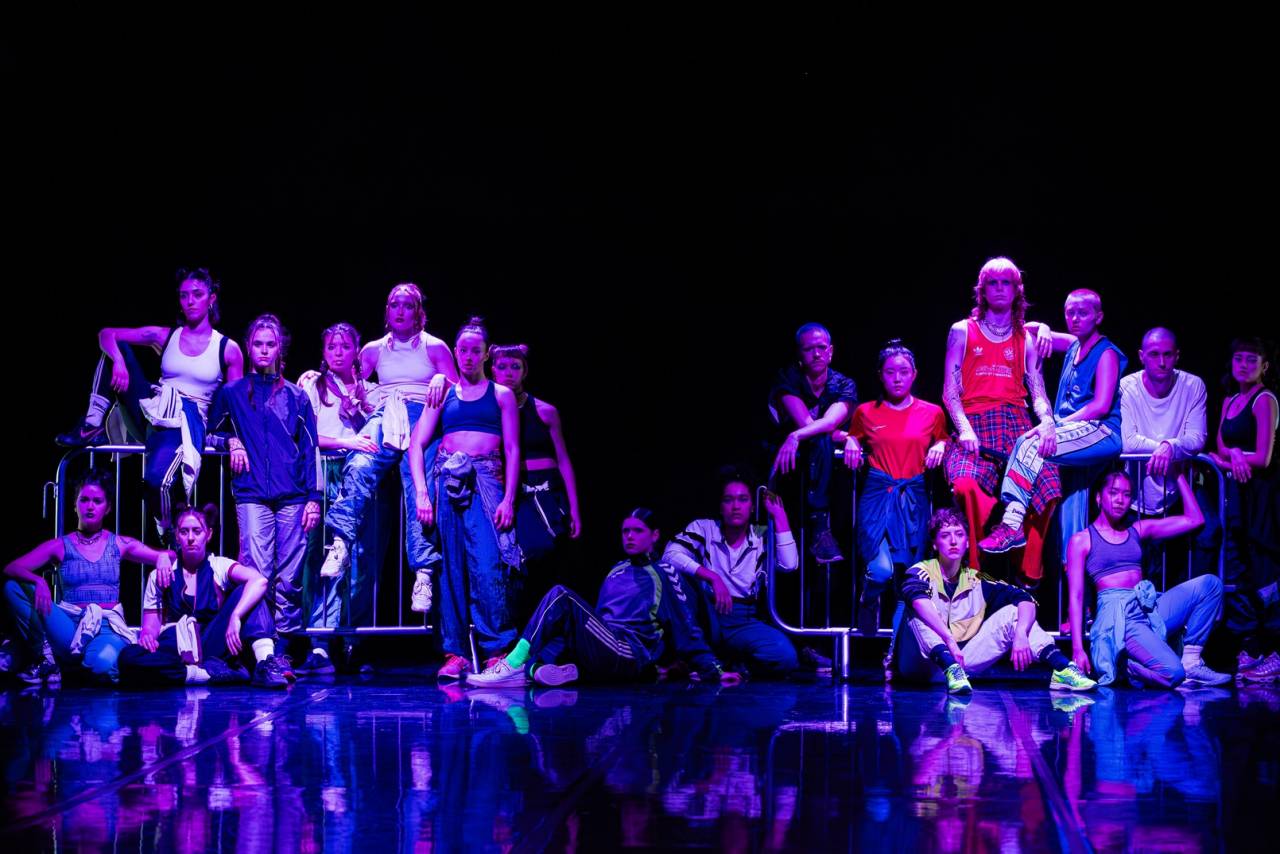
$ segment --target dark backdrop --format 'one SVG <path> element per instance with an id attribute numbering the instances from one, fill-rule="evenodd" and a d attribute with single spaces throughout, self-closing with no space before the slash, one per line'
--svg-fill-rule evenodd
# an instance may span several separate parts
<path id="1" fill-rule="evenodd" d="M 5 426 L 9 555 L 40 537 L 39 490 L 59 458 L 51 439 L 81 413 L 99 326 L 173 322 L 175 267 L 207 264 L 224 280 L 222 329 L 238 337 L 257 312 L 276 311 L 295 334 L 289 374 L 318 364 L 321 328 L 343 318 L 376 337 L 388 287 L 412 279 L 428 294 L 431 331 L 448 338 L 471 312 L 486 315 L 496 339 L 531 345 L 531 390 L 560 407 L 585 502 L 585 555 L 600 568 L 617 553 L 615 527 L 624 508 L 648 502 L 674 524 L 714 509 L 708 483 L 719 462 L 755 458 L 769 379 L 790 357 L 794 328 L 815 319 L 834 330 L 838 368 L 875 393 L 874 353 L 887 337 L 903 336 L 920 357 L 919 396 L 938 400 L 946 326 L 968 310 L 972 280 L 987 256 L 1009 253 L 1025 270 L 1033 317 L 1059 323 L 1066 291 L 1086 285 L 1104 294 L 1107 329 L 1135 363 L 1141 330 L 1160 322 L 1183 334 L 1183 365 L 1217 384 L 1235 330 L 1270 331 L 1272 164 L 1261 156 L 1269 103 L 1248 22 L 1165 21 L 1131 28 L 991 25 L 921 36 L 914 21 L 817 20 L 738 27 L 727 22 L 550 20 L 452 23 L 415 18 L 302 21 L 298 9 L 273 20 L 102 16 L 10 23 L 4 38 L 8 329 L 16 334 Z"/>

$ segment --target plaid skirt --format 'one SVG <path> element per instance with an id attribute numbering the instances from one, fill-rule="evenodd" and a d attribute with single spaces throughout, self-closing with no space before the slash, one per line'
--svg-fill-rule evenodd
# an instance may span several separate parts
<path id="1" fill-rule="evenodd" d="M 1026 408 L 1004 405 L 981 413 L 967 416 L 982 448 L 1010 455 L 1018 437 L 1033 427 Z M 996 497 L 1006 463 L 961 450 L 955 443 L 951 443 L 944 459 L 944 470 L 949 484 L 966 477 L 974 479 L 984 491 Z M 1032 492 L 1031 509 L 1038 514 L 1062 496 L 1062 486 L 1057 465 L 1046 462 L 1035 482 Z"/>

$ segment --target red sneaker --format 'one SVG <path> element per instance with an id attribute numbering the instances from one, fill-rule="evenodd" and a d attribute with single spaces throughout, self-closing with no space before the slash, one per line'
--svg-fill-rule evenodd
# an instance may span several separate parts
<path id="1" fill-rule="evenodd" d="M 454 654 L 447 654 L 444 662 L 437 672 L 437 681 L 461 680 L 470 669 L 470 663 L 465 657 Z"/>

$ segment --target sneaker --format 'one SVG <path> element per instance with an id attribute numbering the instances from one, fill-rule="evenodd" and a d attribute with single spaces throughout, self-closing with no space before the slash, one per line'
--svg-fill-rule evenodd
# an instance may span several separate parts
<path id="1" fill-rule="evenodd" d="M 328 554 L 319 572 L 322 578 L 340 578 L 344 575 L 350 564 L 350 556 L 349 547 L 340 536 L 335 536 L 329 549 Z"/>
<path id="2" fill-rule="evenodd" d="M 1211 686 L 1225 684 L 1232 681 L 1232 675 L 1213 671 L 1201 661 L 1190 667 L 1185 668 L 1185 684 L 1190 684 L 1204 686 Z"/>
<path id="3" fill-rule="evenodd" d="M 833 665 L 832 660 L 811 647 L 806 647 L 801 649 L 799 657 L 802 666 L 806 669 L 819 674 L 831 674 Z"/>
<path id="4" fill-rule="evenodd" d="M 71 448 L 79 448 L 104 444 L 108 439 L 105 423 L 94 428 L 82 420 L 80 424 L 70 430 L 55 436 L 55 443 L 61 446 Z"/>
<path id="5" fill-rule="evenodd" d="M 817 563 L 826 564 L 838 562 L 844 559 L 837 542 L 830 530 L 826 529 L 817 534 L 810 545 L 809 550 Z"/>
<path id="6" fill-rule="evenodd" d="M 514 668 L 503 657 L 480 673 L 473 673 L 466 676 L 466 684 L 473 686 L 502 687 L 522 687 L 528 684 L 525 664 Z"/>
<path id="7" fill-rule="evenodd" d="M 336 668 L 332 660 L 327 656 L 312 650 L 302 664 L 294 669 L 295 674 L 300 677 L 304 677 L 331 674 L 335 673 Z"/>
<path id="8" fill-rule="evenodd" d="M 417 571 L 411 595 L 411 611 L 418 613 L 427 613 L 431 608 L 433 596 L 432 583 L 430 573 L 425 571 Z"/>
<path id="9" fill-rule="evenodd" d="M 208 684 L 242 684 L 251 682 L 249 673 L 238 663 L 231 664 L 220 658 L 210 658 L 203 663 L 202 667 L 209 676 Z"/>
<path id="10" fill-rule="evenodd" d="M 1063 669 L 1053 671 L 1049 686 L 1051 690 L 1076 691 L 1091 691 L 1097 686 L 1097 682 L 1084 674 L 1076 664 L 1070 663 Z"/>
<path id="11" fill-rule="evenodd" d="M 1021 530 L 1017 530 L 1002 522 L 993 528 L 991 532 L 979 542 L 979 547 L 982 551 L 993 554 L 1005 553 L 1011 550 L 1025 546 L 1026 538 Z"/>
<path id="12" fill-rule="evenodd" d="M 968 693 L 972 692 L 972 687 L 962 666 L 958 662 L 947 668 L 945 672 L 948 693 Z"/>
<path id="13" fill-rule="evenodd" d="M 1270 682 L 1280 677 L 1280 658 L 1273 652 L 1270 656 L 1254 658 L 1242 649 L 1237 658 L 1238 668 L 1236 676 L 1237 680 L 1247 682 Z"/>
<path id="14" fill-rule="evenodd" d="M 444 662 L 437 672 L 437 681 L 464 679 L 467 672 L 471 669 L 471 665 L 465 657 L 454 654 L 447 654 Z"/>
<path id="15" fill-rule="evenodd" d="M 294 670 L 292 660 L 288 654 L 275 654 L 276 663 L 281 673 L 291 684 L 297 681 L 297 676 Z"/>
<path id="16" fill-rule="evenodd" d="M 62 678 L 60 669 L 56 661 L 49 659 L 43 659 L 17 674 L 19 680 L 29 685 L 39 685 L 43 683 L 54 684 L 60 684 Z"/>
<path id="17" fill-rule="evenodd" d="M 532 676 L 535 682 L 542 685 L 553 687 L 576 681 L 578 677 L 578 670 L 575 664 L 570 663 L 565 665 L 544 664 L 534 669 Z"/>
<path id="18" fill-rule="evenodd" d="M 280 689 L 287 688 L 291 681 L 285 676 L 283 668 L 276 656 L 270 655 L 256 664 L 251 681 L 252 686 L 261 688 Z"/>

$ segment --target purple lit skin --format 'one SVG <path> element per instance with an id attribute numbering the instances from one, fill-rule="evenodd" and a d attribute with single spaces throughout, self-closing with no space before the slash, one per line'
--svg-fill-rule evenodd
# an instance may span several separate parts
<path id="1" fill-rule="evenodd" d="M 522 460 L 525 471 L 536 471 L 557 468 L 564 483 L 569 506 L 569 533 L 571 540 L 580 537 L 582 530 L 576 476 L 569 457 L 558 412 L 554 406 L 531 396 L 522 405 L 536 407 L 537 417 L 546 424 L 555 452 L 554 458 L 531 458 Z M 527 359 L 521 356 L 506 354 L 493 357 L 491 369 L 494 381 L 511 389 L 516 394 L 518 402 L 526 393 L 524 385 L 528 372 Z"/>

